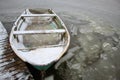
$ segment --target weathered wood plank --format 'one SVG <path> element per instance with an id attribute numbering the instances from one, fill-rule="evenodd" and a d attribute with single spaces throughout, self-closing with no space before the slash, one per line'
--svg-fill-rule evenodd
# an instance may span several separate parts
<path id="1" fill-rule="evenodd" d="M 48 34 L 55 33 L 64 33 L 65 31 L 65 29 L 59 29 L 55 30 L 40 30 L 28 31 L 14 31 L 13 34 L 18 35 L 31 34 L 46 34 L 50 33 Z"/>
<path id="2" fill-rule="evenodd" d="M 35 47 L 27 48 L 20 48 L 17 50 L 31 50 L 39 48 L 43 48 L 54 47 L 58 47 L 66 45 L 64 44 L 59 44 L 57 45 L 48 45 Z"/>
<path id="3" fill-rule="evenodd" d="M 20 16 L 25 17 L 53 17 L 57 15 L 55 14 L 23 14 Z"/>
<path id="4" fill-rule="evenodd" d="M 8 35 L 6 31 L 1 22 L 0 23 L 0 80 L 33 80 L 33 78 L 28 69 L 24 63 L 24 62 L 21 61 L 14 53 L 11 48 L 9 44 L 8 37 Z"/>

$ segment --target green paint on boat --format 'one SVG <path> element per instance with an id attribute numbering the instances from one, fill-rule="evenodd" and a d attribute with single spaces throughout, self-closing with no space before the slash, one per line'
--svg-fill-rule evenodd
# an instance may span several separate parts
<path id="1" fill-rule="evenodd" d="M 57 29 L 57 25 L 53 22 L 50 24 L 53 29 Z"/>
<path id="2" fill-rule="evenodd" d="M 54 64 L 47 64 L 49 65 L 41 66 L 36 66 L 34 65 L 32 66 L 38 70 L 46 70 L 52 66 Z"/>

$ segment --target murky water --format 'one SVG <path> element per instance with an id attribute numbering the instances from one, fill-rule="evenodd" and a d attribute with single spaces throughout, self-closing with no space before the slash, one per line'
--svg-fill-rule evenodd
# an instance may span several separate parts
<path id="1" fill-rule="evenodd" d="M 48 45 L 54 45 L 58 44 L 61 40 L 61 35 L 56 33 L 57 34 L 46 34 L 42 35 L 44 34 L 39 34 L 25 35 L 23 37 L 23 42 L 26 47 L 38 47 Z M 54 22 L 49 22 L 51 23 L 33 23 L 29 25 L 28 26 L 26 29 L 27 30 L 54 30 L 58 27 L 57 26 Z"/>

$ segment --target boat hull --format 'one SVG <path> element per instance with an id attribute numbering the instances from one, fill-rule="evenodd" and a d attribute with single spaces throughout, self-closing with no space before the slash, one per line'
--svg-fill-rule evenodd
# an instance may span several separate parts
<path id="1" fill-rule="evenodd" d="M 15 22 L 11 31 L 10 38 L 10 44 L 12 48 L 18 57 L 22 59 L 23 61 L 28 63 L 32 65 L 35 68 L 39 70 L 46 70 L 52 66 L 54 62 L 58 61 L 65 53 L 67 50 L 69 46 L 70 42 L 70 35 L 65 25 L 61 19 L 57 15 L 54 11 L 49 9 L 45 10 L 37 9 L 26 9 Z"/>
<path id="2" fill-rule="evenodd" d="M 41 71 L 45 71 L 50 68 L 53 64 L 53 63 L 50 64 L 41 66 L 33 65 L 32 66 L 36 69 Z"/>

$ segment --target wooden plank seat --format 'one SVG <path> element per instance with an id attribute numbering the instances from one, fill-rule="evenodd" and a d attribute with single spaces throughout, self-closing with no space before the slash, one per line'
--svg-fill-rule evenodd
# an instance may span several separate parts
<path id="1" fill-rule="evenodd" d="M 52 17 L 56 16 L 56 14 L 22 14 L 21 17 Z"/>
<path id="2" fill-rule="evenodd" d="M 66 32 L 65 29 L 57 29 L 55 30 L 31 30 L 27 31 L 29 30 L 25 31 L 13 31 L 14 36 L 15 35 L 19 35 L 30 34 L 45 34 L 58 33 L 65 33 Z"/>
<path id="3" fill-rule="evenodd" d="M 54 47 L 58 47 L 66 45 L 64 44 L 57 44 L 55 45 L 47 45 L 34 47 L 23 48 L 19 48 L 16 50 L 31 50 L 39 48 L 45 48 Z"/>

